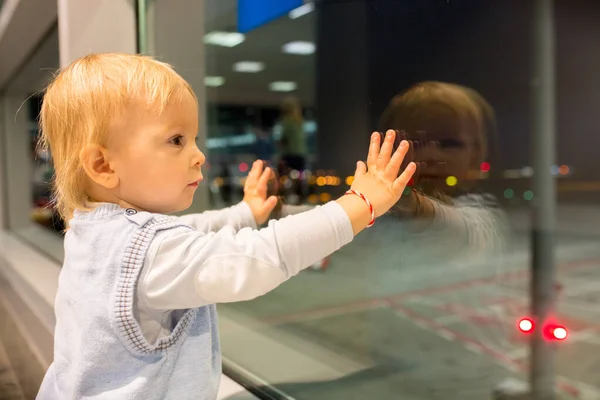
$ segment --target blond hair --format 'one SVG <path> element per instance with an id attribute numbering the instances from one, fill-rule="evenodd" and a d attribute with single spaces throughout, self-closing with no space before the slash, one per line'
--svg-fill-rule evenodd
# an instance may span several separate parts
<path id="1" fill-rule="evenodd" d="M 87 209 L 86 204 L 89 200 L 86 191 L 87 177 L 80 160 L 80 152 L 87 146 L 93 144 L 104 145 L 110 125 L 132 106 L 141 106 L 160 114 L 165 107 L 180 98 L 185 93 L 189 93 L 196 99 L 190 85 L 167 64 L 146 56 L 115 53 L 87 55 L 75 61 L 56 76 L 46 89 L 40 115 L 41 136 L 39 145 L 48 150 L 52 156 L 55 173 L 54 178 L 54 205 L 67 226 L 76 209 Z"/>
<path id="2" fill-rule="evenodd" d="M 405 134 L 410 138 L 421 140 L 418 136 L 418 132 L 438 132 L 446 135 L 461 132 L 467 136 L 473 150 L 469 165 L 471 169 L 479 169 L 479 165 L 489 157 L 490 145 L 494 138 L 495 128 L 495 118 L 493 109 L 481 95 L 471 88 L 451 83 L 432 81 L 427 81 L 416 84 L 393 98 L 383 114 L 380 122 L 382 129 L 395 129 L 403 133 L 396 138 L 397 146 Z M 452 202 L 447 192 L 456 189 L 468 190 L 473 183 L 472 180 L 461 180 L 458 186 L 453 188 L 446 185 L 439 187 L 423 189 L 427 195 L 446 202 Z"/>

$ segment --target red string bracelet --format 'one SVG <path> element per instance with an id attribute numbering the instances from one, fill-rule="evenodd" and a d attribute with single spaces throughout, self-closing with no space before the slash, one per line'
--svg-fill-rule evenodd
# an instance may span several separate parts
<path id="1" fill-rule="evenodd" d="M 375 221 L 375 215 L 374 210 L 372 205 L 366 196 L 356 190 L 350 189 L 344 193 L 347 195 L 352 194 L 357 196 L 361 198 L 367 205 L 371 214 L 371 222 L 367 225 L 367 229 L 368 228 L 374 225 Z"/>

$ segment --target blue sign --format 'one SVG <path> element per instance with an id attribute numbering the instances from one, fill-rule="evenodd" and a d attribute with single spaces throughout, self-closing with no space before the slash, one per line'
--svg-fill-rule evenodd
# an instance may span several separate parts
<path id="1" fill-rule="evenodd" d="M 286 14 L 292 10 L 303 5 L 303 0 L 238 0 L 238 31 L 244 33 L 248 32 L 272 21 Z"/>

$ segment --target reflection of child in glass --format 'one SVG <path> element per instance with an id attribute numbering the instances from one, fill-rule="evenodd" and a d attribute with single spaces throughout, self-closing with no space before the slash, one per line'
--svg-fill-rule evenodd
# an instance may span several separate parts
<path id="1" fill-rule="evenodd" d="M 412 265 L 465 260 L 474 261 L 476 255 L 485 256 L 503 249 L 505 241 L 505 217 L 491 195 L 473 193 L 481 163 L 487 160 L 489 131 L 494 128 L 493 110 L 479 94 L 468 88 L 453 84 L 438 82 L 425 82 L 417 84 L 392 99 L 381 119 L 381 126 L 390 127 L 397 130 L 396 145 L 403 139 L 409 140 L 411 148 L 405 160 L 419 163 L 419 167 L 404 196 L 370 234 L 382 236 L 378 243 L 387 249 L 383 254 L 389 259 L 395 253 L 394 259 L 401 259 Z M 308 206 L 279 205 L 278 216 L 290 215 L 312 208 Z M 319 269 L 329 264 L 327 259 L 314 264 L 313 269 Z M 373 252 L 372 257 L 378 257 L 379 252 Z"/>
<path id="2" fill-rule="evenodd" d="M 408 139 L 412 149 L 406 159 L 420 164 L 418 171 L 407 189 L 408 194 L 390 210 L 390 215 L 397 218 L 386 218 L 386 224 L 397 232 L 400 221 L 410 234 L 406 238 L 406 245 L 417 239 L 424 252 L 414 252 L 420 263 L 437 256 L 444 260 L 458 252 L 471 259 L 476 254 L 482 255 L 503 249 L 505 218 L 492 196 L 475 192 L 480 176 L 481 165 L 488 162 L 489 147 L 495 123 L 492 107 L 474 90 L 459 85 L 440 82 L 424 82 L 415 85 L 392 99 L 381 119 L 381 125 L 396 129 L 398 133 L 397 140 Z M 379 229 L 383 235 L 390 235 L 380 223 Z M 402 258 L 409 258 L 413 255 L 403 254 Z"/>
<path id="3" fill-rule="evenodd" d="M 267 293 L 308 266 L 340 248 L 397 202 L 416 168 L 412 163 L 397 177 L 409 144 L 405 143 L 393 152 L 395 133 L 391 130 L 382 145 L 379 135 L 373 135 L 366 164 L 358 162 L 352 193 L 305 213 L 269 223 L 268 227 L 257 231 L 256 226 L 266 220 L 276 203 L 276 197 L 266 197 L 267 182 L 272 172 L 256 161 L 246 181 L 244 201 L 227 209 L 177 217 L 165 215 L 187 209 L 202 178 L 201 167 L 206 158 L 194 143 L 198 130 L 198 103 L 189 85 L 167 65 L 146 57 L 120 54 L 87 55 L 62 71 L 47 89 L 41 114 L 42 137 L 50 149 L 56 170 L 55 187 L 57 208 L 68 224 L 65 240 L 65 256 L 55 304 L 56 319 L 54 359 L 39 390 L 38 399 L 94 398 L 99 399 L 216 399 L 222 369 L 215 304 L 247 300 Z"/>

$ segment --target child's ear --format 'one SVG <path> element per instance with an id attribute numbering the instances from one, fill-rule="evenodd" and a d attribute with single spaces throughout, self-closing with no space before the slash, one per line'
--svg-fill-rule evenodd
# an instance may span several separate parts
<path id="1" fill-rule="evenodd" d="M 86 173 L 91 180 L 96 183 L 107 189 L 113 189 L 119 184 L 119 178 L 111 166 L 108 160 L 108 150 L 100 145 L 89 145 L 80 151 L 80 162 Z"/>

